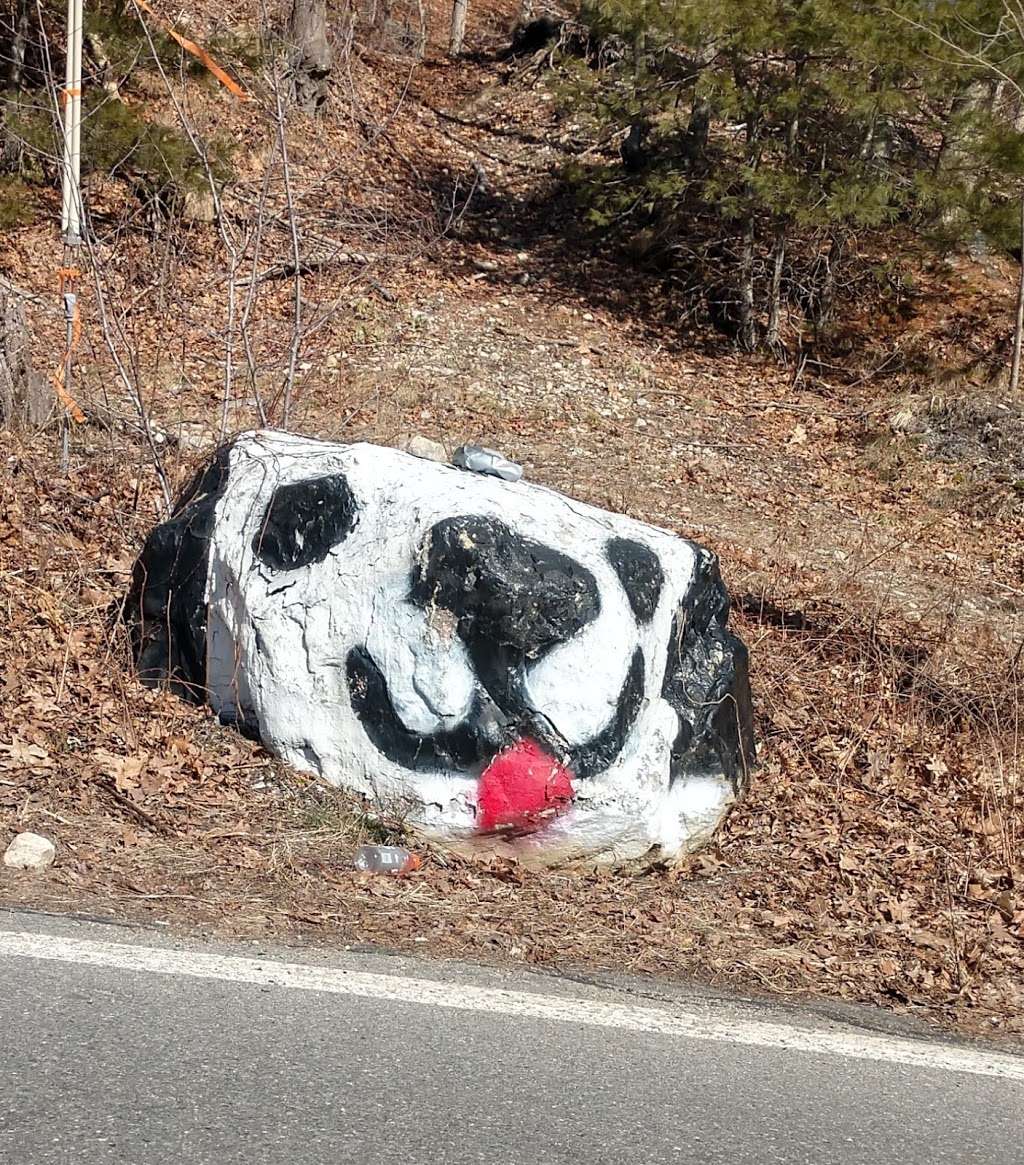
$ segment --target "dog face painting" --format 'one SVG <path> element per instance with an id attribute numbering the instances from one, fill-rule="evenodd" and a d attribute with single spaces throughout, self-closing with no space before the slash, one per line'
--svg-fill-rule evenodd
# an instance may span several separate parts
<path id="1" fill-rule="evenodd" d="M 258 735 L 269 750 L 290 764 L 401 812 L 422 831 L 452 844 L 514 851 L 543 861 L 582 857 L 610 860 L 678 854 L 706 840 L 747 780 L 753 754 L 746 648 L 727 628 L 728 603 L 713 554 L 678 537 L 525 482 L 508 483 L 369 444 L 332 445 L 275 432 L 246 433 L 224 448 L 184 494 L 173 517 L 152 532 L 136 565 L 127 611 L 139 673 L 148 682 L 164 681 Z"/>

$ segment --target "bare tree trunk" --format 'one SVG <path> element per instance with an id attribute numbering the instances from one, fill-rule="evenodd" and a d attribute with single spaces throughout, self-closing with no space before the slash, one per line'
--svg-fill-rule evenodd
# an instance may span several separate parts
<path id="1" fill-rule="evenodd" d="M 781 342 L 781 296 L 787 241 L 787 220 L 783 217 L 777 225 L 771 255 L 771 277 L 770 281 L 768 321 L 765 339 L 767 345 L 779 358 L 784 354 Z M 795 153 L 799 133 L 800 119 L 798 105 L 789 117 L 786 127 L 785 141 L 787 166 L 791 164 Z M 794 62 L 794 85 L 798 88 L 802 81 L 806 61 L 801 57 Z"/>
<path id="2" fill-rule="evenodd" d="M 0 283 L 0 425 L 13 428 L 39 427 L 46 421 L 52 406 L 52 394 L 44 377 L 33 368 L 31 353 L 31 343 L 22 305 L 16 293 Z"/>
<path id="3" fill-rule="evenodd" d="M 20 87 L 24 69 L 29 36 L 30 18 L 33 7 L 30 0 L 16 0 L 14 7 L 9 46 L 4 54 L 6 61 L 6 75 L 4 79 L 6 88 L 13 91 Z"/>
<path id="4" fill-rule="evenodd" d="M 976 168 L 972 168 L 969 161 L 971 139 L 977 137 L 977 131 L 971 126 L 970 111 L 983 109 L 992 96 L 992 88 L 974 80 L 953 97 L 948 114 L 945 119 L 946 126 L 936 152 L 933 172 L 936 176 L 951 170 L 958 172 L 967 192 L 972 194 L 977 185 Z M 944 224 L 949 225 L 957 220 L 957 210 L 946 207 L 941 216 Z"/>
<path id="5" fill-rule="evenodd" d="M 709 135 L 711 115 L 711 105 L 705 98 L 694 99 L 684 141 L 686 155 L 691 161 L 703 158 L 707 147 Z"/>
<path id="6" fill-rule="evenodd" d="M 739 302 L 739 327 L 737 339 L 741 348 L 746 351 L 755 351 L 758 341 L 758 330 L 755 312 L 755 294 L 754 271 L 756 248 L 756 227 L 752 187 L 747 183 L 746 190 L 748 205 L 743 223 L 740 263 Z M 752 171 L 757 171 L 760 159 L 760 128 L 752 115 L 747 121 L 747 161 Z"/>
<path id="7" fill-rule="evenodd" d="M 1019 389 L 1022 357 L 1022 347 L 1024 347 L 1024 193 L 1022 193 L 1020 202 L 1021 218 L 1021 253 L 1016 310 L 1012 360 L 1009 389 L 1014 395 Z"/>
<path id="8" fill-rule="evenodd" d="M 99 36 L 94 33 L 86 32 L 84 38 L 85 47 L 100 76 L 103 89 L 117 100 L 121 98 L 115 72 L 108 56 L 103 42 Z"/>
<path id="9" fill-rule="evenodd" d="M 781 294 L 786 248 L 786 235 L 785 228 L 780 226 L 777 232 L 773 246 L 769 300 L 768 320 L 765 340 L 768 347 L 781 356 Z"/>
<path id="10" fill-rule="evenodd" d="M 634 69 L 636 76 L 641 76 L 645 73 L 646 57 L 646 32 L 641 28 L 635 35 L 633 43 L 633 49 Z"/>
<path id="11" fill-rule="evenodd" d="M 753 213 L 751 210 L 745 218 L 740 261 L 739 302 L 739 322 L 738 341 L 741 348 L 746 351 L 753 351 L 757 345 L 757 326 L 755 316 L 754 267 L 755 251 L 755 226 Z"/>
<path id="12" fill-rule="evenodd" d="M 3 89 L 0 95 L 13 97 L 22 85 L 29 38 L 31 0 L 16 0 L 10 11 L 10 17 L 0 17 L 0 64 Z M 6 126 L 7 119 L 4 112 L 9 102 L 0 100 L 0 171 L 18 171 L 21 163 L 21 146 L 16 137 L 8 133 Z"/>
<path id="13" fill-rule="evenodd" d="M 422 60 L 426 53 L 428 34 L 428 25 L 426 9 L 424 0 L 417 0 L 417 7 L 419 26 L 419 37 L 416 55 L 418 59 Z"/>
<path id="14" fill-rule="evenodd" d="M 291 77 L 294 103 L 306 113 L 315 113 L 327 100 L 330 75 L 333 67 L 333 53 L 327 37 L 326 0 L 294 0 L 287 30 L 291 47 Z"/>
<path id="15" fill-rule="evenodd" d="M 374 0 L 373 8 L 371 14 L 370 21 L 370 25 L 377 34 L 382 35 L 386 32 L 391 13 L 391 0 Z"/>
<path id="16" fill-rule="evenodd" d="M 822 331 L 830 321 L 835 302 L 836 288 L 836 269 L 841 259 L 843 244 L 841 237 L 833 235 L 828 251 L 819 261 L 822 274 L 810 313 L 816 342 L 820 340 Z"/>
<path id="17" fill-rule="evenodd" d="M 453 0 L 449 49 L 449 56 L 456 57 L 462 53 L 464 44 L 466 22 L 468 10 L 468 0 Z"/>

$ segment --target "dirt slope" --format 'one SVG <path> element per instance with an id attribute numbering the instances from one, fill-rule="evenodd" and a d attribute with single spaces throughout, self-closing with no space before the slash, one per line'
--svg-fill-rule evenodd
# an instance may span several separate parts
<path id="1" fill-rule="evenodd" d="M 566 158 L 593 153 L 553 98 L 544 62 L 410 60 L 381 46 L 354 51 L 327 120 L 288 122 L 288 184 L 266 93 L 249 107 L 194 79 L 149 80 L 153 116 L 173 117 L 173 94 L 199 128 L 235 138 L 237 182 L 224 193 L 226 232 L 202 223 L 153 236 L 133 225 L 131 200 L 120 183 L 91 180 L 98 227 L 81 286 L 84 327 L 74 389 L 90 420 L 72 432 L 69 470 L 61 472 L 55 427 L 31 439 L 0 434 L 0 840 L 29 827 L 56 838 L 61 860 L 42 880 L 0 873 L 0 902 L 75 909 L 255 935 L 270 932 L 556 966 L 626 968 L 789 993 L 821 993 L 912 1010 L 973 1031 L 1024 1031 L 1024 872 L 1019 743 L 1024 541 L 1015 451 L 996 438 L 1019 422 L 1023 402 L 1001 400 L 989 363 L 1006 336 L 1011 274 L 997 260 L 921 270 L 913 320 L 876 318 L 873 305 L 847 305 L 856 347 L 829 366 L 798 370 L 739 356 L 694 319 L 681 326 L 670 280 L 626 266 L 580 230 L 558 174 Z M 671 871 L 527 871 L 430 855 L 423 870 L 402 881 L 365 880 L 350 868 L 355 842 L 383 830 L 356 806 L 297 777 L 199 711 L 135 685 L 110 617 L 141 539 L 164 504 L 135 403 L 142 400 L 170 486 L 175 487 L 222 432 L 281 419 L 289 366 L 294 368 L 290 424 L 302 433 L 388 442 L 411 433 L 494 444 L 523 462 L 531 478 L 699 539 L 719 552 L 752 657 L 762 768 L 713 848 Z M 36 297 L 28 306 L 44 364 L 59 350 L 52 194 L 42 195 L 37 220 L 4 239 L 0 273 Z M 493 48 L 510 13 L 485 7 L 475 45 Z M 292 204 L 307 266 L 298 281 L 290 271 Z"/>

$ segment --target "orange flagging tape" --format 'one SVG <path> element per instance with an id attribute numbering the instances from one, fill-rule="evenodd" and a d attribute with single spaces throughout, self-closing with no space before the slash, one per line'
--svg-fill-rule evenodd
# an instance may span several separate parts
<path id="1" fill-rule="evenodd" d="M 76 296 L 73 312 L 71 345 L 65 352 L 60 363 L 50 378 L 58 399 L 75 422 L 82 425 L 86 419 L 84 413 L 66 389 L 66 371 L 67 361 L 78 344 L 82 329 Z M 59 287 L 62 295 L 66 284 L 79 276 L 81 271 L 73 267 L 63 267 L 58 270 Z"/>
<path id="2" fill-rule="evenodd" d="M 181 47 L 197 59 L 231 92 L 242 100 L 250 100 L 249 94 L 219 66 L 201 46 L 177 32 L 170 22 L 153 10 L 145 0 L 133 0 L 137 7 L 150 14 Z"/>
<path id="3" fill-rule="evenodd" d="M 65 374 L 65 365 L 60 365 L 51 377 L 51 382 L 58 398 L 68 413 L 77 424 L 83 424 L 86 419 L 84 414 L 76 402 L 66 390 L 64 386 Z"/>

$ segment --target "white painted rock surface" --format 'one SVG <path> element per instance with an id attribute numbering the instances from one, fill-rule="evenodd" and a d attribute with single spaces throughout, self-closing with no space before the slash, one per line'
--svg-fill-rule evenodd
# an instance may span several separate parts
<path id="1" fill-rule="evenodd" d="M 149 682 L 166 681 L 258 735 L 270 750 L 295 766 L 359 793 L 453 845 L 508 849 L 545 862 L 583 856 L 611 860 L 679 853 L 707 839 L 746 781 L 754 756 L 745 647 L 726 629 L 728 603 L 713 554 L 683 539 L 526 482 L 509 483 L 371 445 L 330 445 L 271 431 L 240 436 L 186 492 L 173 518 L 153 531 L 139 560 L 127 608 L 140 675 Z"/>
<path id="2" fill-rule="evenodd" d="M 17 835 L 6 849 L 3 859 L 4 865 L 13 869 L 40 871 L 46 869 L 54 862 L 56 854 L 55 847 L 51 841 L 42 835 L 26 831 Z"/>

